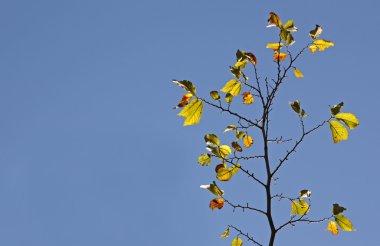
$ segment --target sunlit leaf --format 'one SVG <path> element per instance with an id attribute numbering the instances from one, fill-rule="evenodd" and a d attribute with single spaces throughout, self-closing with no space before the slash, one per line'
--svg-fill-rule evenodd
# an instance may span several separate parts
<path id="1" fill-rule="evenodd" d="M 277 61 L 283 61 L 288 55 L 285 53 L 281 53 L 275 52 L 275 54 L 273 56 L 274 60 Z"/>
<path id="2" fill-rule="evenodd" d="M 334 121 L 330 120 L 329 122 L 331 131 L 332 133 L 333 140 L 335 144 L 343 140 L 347 140 L 349 135 L 348 132 L 348 131 L 340 122 L 336 121 Z"/>
<path id="3" fill-rule="evenodd" d="M 192 83 L 193 82 L 191 82 L 187 80 L 177 81 L 179 80 L 173 80 L 173 83 L 177 84 L 179 86 L 185 90 L 193 94 L 194 95 L 196 95 L 196 89 Z"/>
<path id="4" fill-rule="evenodd" d="M 294 75 L 298 78 L 303 78 L 304 76 L 298 68 L 294 68 Z"/>
<path id="5" fill-rule="evenodd" d="M 231 93 L 227 93 L 225 96 L 225 99 L 228 104 L 230 104 L 231 103 L 233 99 L 233 95 Z"/>
<path id="6" fill-rule="evenodd" d="M 253 140 L 252 137 L 251 137 L 248 135 L 247 134 L 244 138 L 243 142 L 245 147 L 248 148 L 253 144 Z"/>
<path id="7" fill-rule="evenodd" d="M 282 29 L 284 30 L 281 30 L 280 34 L 281 40 L 282 40 L 288 45 L 292 45 L 296 42 L 295 41 L 292 34 L 290 33 L 292 32 Z"/>
<path id="8" fill-rule="evenodd" d="M 234 149 L 239 152 L 242 152 L 242 147 L 235 141 L 236 142 L 232 142 L 232 144 L 231 144 Z"/>
<path id="9" fill-rule="evenodd" d="M 209 206 L 211 210 L 214 210 L 215 208 L 220 209 L 222 209 L 224 205 L 224 199 L 222 198 L 216 198 L 212 200 L 211 199 Z"/>
<path id="10" fill-rule="evenodd" d="M 316 25 L 315 29 L 311 30 L 309 33 L 310 37 L 314 40 L 318 38 L 321 34 L 323 30 L 321 26 L 317 25 Z"/>
<path id="11" fill-rule="evenodd" d="M 332 115 L 334 115 L 338 114 L 344 105 L 344 102 L 340 102 L 339 104 L 331 106 L 330 109 Z"/>
<path id="12" fill-rule="evenodd" d="M 309 211 L 309 204 L 305 201 L 301 199 L 298 200 L 300 201 L 293 200 L 291 203 L 291 214 L 297 214 L 302 216 L 303 215 L 307 214 Z"/>
<path id="13" fill-rule="evenodd" d="M 229 125 L 229 127 L 228 125 L 224 131 L 224 132 L 233 131 L 231 130 L 235 130 L 238 128 L 234 125 Z"/>
<path id="14" fill-rule="evenodd" d="M 203 154 L 198 157 L 198 163 L 202 165 L 203 166 L 208 165 L 210 164 L 212 159 L 210 154 L 206 153 Z"/>
<path id="15" fill-rule="evenodd" d="M 337 215 L 345 211 L 346 210 L 348 210 L 344 207 L 342 207 L 338 204 L 333 204 L 332 214 L 333 213 L 335 215 Z"/>
<path id="16" fill-rule="evenodd" d="M 229 236 L 230 232 L 230 230 L 228 227 L 220 236 L 221 238 L 225 238 Z"/>
<path id="17" fill-rule="evenodd" d="M 317 46 L 315 45 L 310 45 L 309 48 L 313 55 L 316 51 L 317 49 Z"/>
<path id="18" fill-rule="evenodd" d="M 216 173 L 218 173 L 218 171 L 222 168 L 227 168 L 227 165 L 224 163 L 216 165 L 215 170 Z"/>
<path id="19" fill-rule="evenodd" d="M 201 118 L 203 109 L 203 104 L 201 100 L 197 98 L 194 98 L 186 107 L 182 109 L 182 111 L 177 115 L 185 117 L 184 126 L 198 124 Z"/>
<path id="20" fill-rule="evenodd" d="M 355 115 L 351 113 L 339 113 L 335 115 L 335 118 L 342 121 L 346 124 L 349 129 L 353 129 L 357 127 L 359 125 L 359 121 Z"/>
<path id="21" fill-rule="evenodd" d="M 292 102 L 289 102 L 289 104 L 294 111 L 295 112 L 298 114 L 302 113 L 301 112 L 300 101 L 298 100 L 296 100 Z"/>
<path id="22" fill-rule="evenodd" d="M 278 51 L 282 46 L 283 48 L 283 43 L 268 43 L 266 46 L 266 48 L 273 49 L 274 51 Z"/>
<path id="23" fill-rule="evenodd" d="M 295 32 L 299 29 L 298 28 L 294 26 L 294 21 L 292 20 L 288 20 L 290 21 L 287 21 L 285 25 L 284 24 L 283 29 L 289 32 Z"/>
<path id="24" fill-rule="evenodd" d="M 245 136 L 245 132 L 237 131 L 236 132 L 236 137 L 239 141 L 241 139 Z"/>
<path id="25" fill-rule="evenodd" d="M 243 98 L 243 104 L 252 104 L 254 102 L 254 98 L 252 94 L 249 92 L 245 92 L 242 94 Z"/>
<path id="26" fill-rule="evenodd" d="M 234 96 L 240 95 L 239 94 L 241 90 L 241 82 L 240 82 L 235 79 L 231 79 L 233 80 L 228 81 L 225 85 L 221 90 L 223 92 L 232 94 Z"/>
<path id="27" fill-rule="evenodd" d="M 215 100 L 220 100 L 220 96 L 218 92 L 216 91 L 211 91 L 210 93 L 210 97 Z"/>
<path id="28" fill-rule="evenodd" d="M 229 67 L 232 74 L 238 79 L 243 75 L 243 72 L 239 69 L 241 68 L 237 68 L 233 66 L 231 66 Z"/>
<path id="29" fill-rule="evenodd" d="M 193 94 L 189 93 L 183 95 L 181 100 L 176 107 L 173 108 L 181 108 L 187 105 L 191 98 L 192 98 Z"/>
<path id="30" fill-rule="evenodd" d="M 270 12 L 269 15 L 268 19 L 268 23 L 267 27 L 281 27 L 282 25 L 282 23 L 280 19 L 276 13 L 272 12 Z"/>
<path id="31" fill-rule="evenodd" d="M 352 222 L 347 218 L 344 215 L 340 214 L 339 214 L 334 216 L 335 218 L 335 220 L 339 226 L 343 231 L 352 231 L 354 230 Z"/>
<path id="32" fill-rule="evenodd" d="M 227 145 L 222 145 L 220 146 L 219 146 L 213 149 L 212 152 L 214 154 L 220 158 L 225 159 L 226 157 L 227 156 L 231 154 L 232 152 L 229 146 Z"/>
<path id="33" fill-rule="evenodd" d="M 318 40 L 316 40 L 313 42 L 316 47 L 317 47 L 318 51 L 323 51 L 328 48 L 334 46 L 334 43 L 331 41 L 329 41 L 322 39 Z"/>
<path id="34" fill-rule="evenodd" d="M 200 188 L 206 189 L 210 191 L 213 194 L 217 196 L 222 196 L 224 193 L 224 191 L 220 189 L 217 185 L 215 181 L 212 181 L 214 182 L 208 185 L 201 185 Z"/>
<path id="35" fill-rule="evenodd" d="M 311 191 L 306 189 L 304 189 L 300 191 L 299 197 L 302 198 L 310 198 L 311 196 Z"/>
<path id="36" fill-rule="evenodd" d="M 231 243 L 231 246 L 242 246 L 243 245 L 243 241 L 239 238 L 235 238 Z"/>
<path id="37" fill-rule="evenodd" d="M 244 69 L 246 65 L 248 62 L 248 60 L 244 60 L 240 61 L 237 61 L 234 66 L 235 68 Z"/>
<path id="38" fill-rule="evenodd" d="M 229 181 L 232 177 L 232 176 L 236 174 L 240 168 L 240 164 L 236 164 L 228 168 L 223 167 L 218 169 L 217 173 L 216 178 L 221 181 Z"/>
<path id="39" fill-rule="evenodd" d="M 220 141 L 218 137 L 214 134 L 206 134 L 204 137 L 204 139 L 206 143 L 207 144 L 220 145 Z"/>
<path id="40" fill-rule="evenodd" d="M 338 235 L 339 231 L 339 230 L 336 223 L 333 221 L 329 221 L 328 228 L 327 226 L 326 230 L 331 231 L 333 236 L 334 236 Z"/>

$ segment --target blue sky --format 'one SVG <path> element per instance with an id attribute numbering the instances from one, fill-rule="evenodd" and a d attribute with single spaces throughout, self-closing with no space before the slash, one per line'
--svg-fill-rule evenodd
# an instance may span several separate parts
<path id="1" fill-rule="evenodd" d="M 172 78 L 192 80 L 201 95 L 206 96 L 210 90 L 220 89 L 231 77 L 227 67 L 233 64 L 237 48 L 257 54 L 261 76 L 274 76 L 275 67 L 271 60 L 272 52 L 265 48 L 266 43 L 277 41 L 274 30 L 265 28 L 268 13 L 273 10 L 284 20 L 293 19 L 299 28 L 294 49 L 299 50 L 308 40 L 308 33 L 317 23 L 324 27 L 323 38 L 335 41 L 335 47 L 313 56 L 308 51 L 297 65 L 306 77 L 298 80 L 290 77 L 278 96 L 273 114 L 273 133 L 293 137 L 299 134 L 297 119 L 288 106 L 289 101 L 299 99 L 309 114 L 306 125 L 311 126 L 328 117 L 328 105 L 344 101 L 346 111 L 355 113 L 362 124 L 351 133 L 349 141 L 333 145 L 328 126 L 311 136 L 280 173 L 275 189 L 294 196 L 300 189 L 309 188 L 313 193 L 313 209 L 310 216 L 314 218 L 324 217 L 331 210 L 331 204 L 337 202 L 349 209 L 345 212 L 358 230 L 354 233 L 342 233 L 335 238 L 325 231 L 326 224 L 300 225 L 283 231 L 277 238 L 278 246 L 303 242 L 309 245 L 376 245 L 377 237 L 379 171 L 377 153 L 379 144 L 378 123 L 379 64 L 376 44 L 380 37 L 377 26 L 380 3 L 374 0 L 305 2 L 300 0 L 288 1 L 181 1 L 177 0 L 147 1 L 23 1 L 16 0 L 1 2 L 0 14 L 0 243 L 7 246 L 158 245 L 229 245 L 231 240 L 218 238 L 228 224 L 238 225 L 263 242 L 267 237 L 267 227 L 263 218 L 226 207 L 222 210 L 211 212 L 207 203 L 214 197 L 198 187 L 216 179 L 212 167 L 200 167 L 196 162 L 196 157 L 204 151 L 203 135 L 211 132 L 221 135 L 225 126 L 235 122 L 206 107 L 200 125 L 182 128 L 182 120 L 172 108 L 184 93 L 171 82 Z M 243 175 L 239 173 L 230 183 L 221 185 L 231 200 L 261 205 L 263 193 Z M 275 205 L 275 213 L 279 221 L 288 219 L 290 204 L 283 202 Z M 273 147 L 273 156 L 280 156 L 284 149 Z M 229 136 L 224 134 L 221 141 L 230 141 Z M 262 163 L 256 162 L 258 170 Z"/>

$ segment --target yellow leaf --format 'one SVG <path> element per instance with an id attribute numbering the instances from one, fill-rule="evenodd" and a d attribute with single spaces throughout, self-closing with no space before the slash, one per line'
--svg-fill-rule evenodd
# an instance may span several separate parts
<path id="1" fill-rule="evenodd" d="M 273 49 L 275 51 L 277 51 L 283 47 L 283 43 L 268 43 L 266 46 L 266 48 Z"/>
<path id="2" fill-rule="evenodd" d="M 282 25 L 282 23 L 280 19 L 276 13 L 272 12 L 270 12 L 269 15 L 268 19 L 268 23 L 267 27 L 281 27 Z"/>
<path id="3" fill-rule="evenodd" d="M 303 78 L 304 76 L 298 68 L 295 68 L 294 73 L 297 78 Z"/>
<path id="4" fill-rule="evenodd" d="M 216 147 L 211 150 L 213 154 L 214 154 L 218 157 L 222 159 L 226 159 L 224 158 L 232 153 L 232 152 L 229 146 L 227 145 L 221 145 Z"/>
<path id="5" fill-rule="evenodd" d="M 354 229 L 351 221 L 344 216 L 345 215 L 339 214 L 334 216 L 335 218 L 335 220 L 339 226 L 343 231 L 354 231 Z"/>
<path id="6" fill-rule="evenodd" d="M 285 59 L 288 55 L 285 53 L 281 53 L 275 52 L 275 55 L 274 53 L 273 57 L 275 61 L 281 61 Z"/>
<path id="7" fill-rule="evenodd" d="M 243 98 L 243 104 L 252 104 L 254 102 L 254 98 L 252 94 L 249 92 L 245 92 L 242 94 Z"/>
<path id="8" fill-rule="evenodd" d="M 241 82 L 240 82 L 235 79 L 231 79 L 233 80 L 228 81 L 225 85 L 221 90 L 222 92 L 229 93 L 234 96 L 240 95 L 239 94 L 241 90 Z"/>
<path id="9" fill-rule="evenodd" d="M 181 108 L 187 105 L 191 98 L 192 98 L 193 94 L 189 93 L 183 95 L 181 100 L 175 108 Z"/>
<path id="10" fill-rule="evenodd" d="M 316 40 L 313 42 L 315 46 L 316 46 L 319 51 L 323 51 L 328 48 L 334 46 L 334 43 L 331 41 L 329 41 L 322 39 L 318 40 Z"/>
<path id="11" fill-rule="evenodd" d="M 309 48 L 313 55 L 316 51 L 317 49 L 317 46 L 315 45 L 310 45 Z"/>
<path id="12" fill-rule="evenodd" d="M 333 140 L 335 144 L 343 140 L 347 140 L 348 138 L 348 132 L 346 128 L 340 123 L 337 121 L 329 121 L 330 127 L 332 134 Z"/>
<path id="13" fill-rule="evenodd" d="M 248 135 L 247 134 L 244 138 L 243 142 L 245 147 L 248 148 L 253 144 L 253 139 Z"/>
<path id="14" fill-rule="evenodd" d="M 220 236 L 221 238 L 225 238 L 229 236 L 230 231 L 228 227 Z"/>
<path id="15" fill-rule="evenodd" d="M 248 60 L 243 60 L 241 61 L 237 61 L 234 66 L 236 68 L 240 69 L 244 69 L 245 67 L 248 62 Z"/>
<path id="16" fill-rule="evenodd" d="M 178 116 L 182 116 L 185 117 L 184 126 L 198 124 L 200 121 L 202 114 L 203 109 L 203 105 L 202 100 L 198 99 L 199 98 L 194 98 L 186 107 L 182 109 Z"/>
<path id="17" fill-rule="evenodd" d="M 317 39 L 321 34 L 323 30 L 321 26 L 317 25 L 316 25 L 315 29 L 311 30 L 309 33 L 309 34 L 313 40 Z"/>
<path id="18" fill-rule="evenodd" d="M 335 117 L 336 119 L 341 120 L 350 128 L 348 129 L 353 129 L 359 125 L 359 121 L 355 115 L 351 113 L 338 113 L 340 114 L 336 114 Z"/>
<path id="19" fill-rule="evenodd" d="M 222 196 L 224 193 L 224 191 L 219 188 L 215 182 L 214 180 L 213 183 L 208 185 L 201 185 L 200 188 L 206 189 L 210 191 L 213 194 L 217 196 Z"/>
<path id="20" fill-rule="evenodd" d="M 194 96 L 196 93 L 196 89 L 192 83 L 193 82 L 191 82 L 187 80 L 180 81 L 176 80 L 172 80 L 174 81 L 172 82 L 176 84 L 185 90 L 193 94 Z"/>
<path id="21" fill-rule="evenodd" d="M 303 200 L 301 199 L 299 199 L 299 202 L 295 200 L 294 199 L 291 203 L 291 214 L 297 214 L 302 216 L 303 215 L 307 214 L 309 211 L 309 204 Z"/>
<path id="22" fill-rule="evenodd" d="M 203 166 L 208 165 L 210 164 L 212 159 L 210 154 L 206 153 L 203 154 L 198 157 L 198 163 L 202 165 Z"/>
<path id="23" fill-rule="evenodd" d="M 328 227 L 325 229 L 332 232 L 332 235 L 336 236 L 337 234 L 338 236 L 339 230 L 336 223 L 333 221 L 329 221 Z"/>
<path id="24" fill-rule="evenodd" d="M 216 198 L 212 200 L 211 199 L 209 206 L 211 210 L 214 210 L 216 208 L 220 209 L 223 208 L 224 204 L 224 199 L 222 198 Z"/>
<path id="25" fill-rule="evenodd" d="M 236 238 L 231 242 L 231 246 L 242 246 L 243 242 L 240 238 Z"/>
<path id="26" fill-rule="evenodd" d="M 228 168 L 227 168 L 223 166 L 219 168 L 218 167 L 216 178 L 221 181 L 229 181 L 232 177 L 232 176 L 236 174 L 240 168 L 240 164 L 237 164 L 232 166 Z"/>
<path id="27" fill-rule="evenodd" d="M 299 29 L 298 28 L 294 26 L 294 21 L 292 20 L 288 20 L 290 21 L 287 21 L 285 25 L 284 24 L 283 29 L 289 32 L 295 32 Z"/>

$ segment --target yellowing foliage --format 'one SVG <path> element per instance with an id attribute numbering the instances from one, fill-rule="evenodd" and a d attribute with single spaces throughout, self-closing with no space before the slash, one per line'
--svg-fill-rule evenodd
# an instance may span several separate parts
<path id="1" fill-rule="evenodd" d="M 340 214 L 339 214 L 334 216 L 335 218 L 335 220 L 339 226 L 343 231 L 352 231 L 354 230 L 352 222 L 347 218 L 344 215 Z"/>
<path id="2" fill-rule="evenodd" d="M 295 200 L 294 199 L 291 203 L 291 214 L 297 214 L 302 216 L 303 215 L 307 214 L 309 211 L 309 204 L 305 201 L 303 199 L 299 199 L 299 202 Z"/>
<path id="3" fill-rule="evenodd" d="M 355 115 L 351 113 L 339 113 L 335 115 L 335 118 L 342 121 L 346 124 L 349 129 L 353 129 L 357 127 L 359 125 L 359 121 Z"/>
<path id="4" fill-rule="evenodd" d="M 282 61 L 287 57 L 289 56 L 285 53 L 281 53 L 275 52 L 275 54 L 273 56 L 274 60 L 277 61 Z"/>
<path id="5" fill-rule="evenodd" d="M 336 222 L 332 221 L 329 221 L 328 227 L 325 229 L 332 232 L 332 235 L 336 236 L 337 234 L 338 236 L 339 230 L 337 226 Z"/>
<path id="6" fill-rule="evenodd" d="M 304 76 L 298 68 L 295 68 L 294 71 L 294 75 L 298 78 L 303 78 Z"/>
<path id="7" fill-rule="evenodd" d="M 329 121 L 330 127 L 332 134 L 333 140 L 335 144 L 341 141 L 349 139 L 348 138 L 348 131 L 341 123 L 337 121 L 331 121 L 333 120 Z"/>
<path id="8" fill-rule="evenodd" d="M 225 238 L 229 236 L 230 232 L 230 230 L 228 227 L 220 236 L 221 238 Z"/>
<path id="9" fill-rule="evenodd" d="M 245 147 L 248 148 L 253 144 L 253 140 L 252 137 L 251 137 L 248 135 L 247 134 L 244 138 L 243 142 Z"/>
<path id="10" fill-rule="evenodd" d="M 178 115 L 178 116 L 182 116 L 185 118 L 184 125 L 185 126 L 197 124 L 199 123 L 202 115 L 203 109 L 203 104 L 202 100 L 198 99 L 199 98 L 194 98 L 187 106 L 182 109 L 182 110 Z"/>
<path id="11" fill-rule="evenodd" d="M 242 246 L 243 242 L 240 238 L 236 238 L 231 242 L 231 246 Z"/>
<path id="12" fill-rule="evenodd" d="M 323 51 L 328 48 L 334 46 L 334 43 L 332 41 L 328 41 L 323 39 L 318 39 L 320 40 L 316 40 L 313 42 L 316 47 L 318 50 L 319 51 Z"/>
<path id="13" fill-rule="evenodd" d="M 239 95 L 242 85 L 241 87 L 241 82 L 240 82 L 235 79 L 231 79 L 231 80 L 227 82 L 223 88 L 221 90 L 222 92 L 229 93 L 234 96 L 235 96 Z"/>
<path id="14" fill-rule="evenodd" d="M 216 208 L 218 209 L 222 209 L 224 205 L 224 199 L 222 198 L 216 198 L 212 200 L 211 199 L 209 206 L 212 211 Z"/>
<path id="15" fill-rule="evenodd" d="M 249 92 L 245 92 L 242 94 L 243 98 L 243 104 L 252 104 L 254 102 L 254 98 L 252 94 Z"/>
<path id="16" fill-rule="evenodd" d="M 266 46 L 266 48 L 273 49 L 275 51 L 277 51 L 283 47 L 283 43 L 268 43 Z"/>
<path id="17" fill-rule="evenodd" d="M 282 23 L 279 17 L 276 13 L 272 12 L 270 12 L 269 15 L 268 19 L 268 23 L 267 27 L 281 27 L 282 25 Z"/>

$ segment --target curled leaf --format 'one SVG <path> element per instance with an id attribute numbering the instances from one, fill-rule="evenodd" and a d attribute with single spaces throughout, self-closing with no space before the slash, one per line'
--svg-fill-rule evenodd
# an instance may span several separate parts
<path id="1" fill-rule="evenodd" d="M 309 33 L 310 37 L 314 40 L 318 38 L 321 34 L 323 30 L 321 26 L 317 25 L 316 25 L 315 29 L 311 30 Z"/>
<path id="2" fill-rule="evenodd" d="M 343 106 L 344 106 L 344 102 L 340 102 L 339 104 L 331 106 L 330 109 L 331 113 L 333 116 L 339 113 Z"/>
<path id="3" fill-rule="evenodd" d="M 275 54 L 273 56 L 274 60 L 277 61 L 283 61 L 288 55 L 285 53 L 281 53 L 275 52 Z"/>
<path id="4" fill-rule="evenodd" d="M 178 108 L 182 108 L 182 107 L 186 106 L 192 97 L 193 95 L 190 93 L 185 94 L 183 95 L 181 100 L 175 108 L 174 106 L 174 109 Z"/>
<path id="5" fill-rule="evenodd" d="M 228 227 L 220 236 L 221 238 L 225 238 L 229 236 L 230 232 L 230 230 Z"/>
<path id="6" fill-rule="evenodd" d="M 311 191 L 306 189 L 302 190 L 301 189 L 299 196 L 301 198 L 310 198 L 311 196 Z"/>
<path id="7" fill-rule="evenodd" d="M 254 98 L 252 94 L 249 92 L 245 92 L 242 94 L 243 98 L 243 104 L 252 104 L 254 102 Z"/>
<path id="8" fill-rule="evenodd" d="M 196 95 L 196 89 L 192 83 L 193 82 L 191 82 L 187 80 L 177 81 L 179 80 L 173 80 L 173 83 L 177 84 L 179 86 L 185 90 L 189 92 L 194 95 Z"/>
<path id="9" fill-rule="evenodd" d="M 210 97 L 215 100 L 220 100 L 220 96 L 218 92 L 216 91 L 211 91 L 210 93 Z"/>
<path id="10" fill-rule="evenodd" d="M 216 208 L 218 209 L 222 209 L 224 205 L 224 199 L 222 198 L 216 198 L 212 200 L 211 199 L 209 206 L 212 211 Z"/>
<path id="11" fill-rule="evenodd" d="M 200 188 L 206 189 L 210 191 L 213 194 L 217 196 L 222 196 L 224 193 L 224 191 L 219 188 L 215 182 L 214 180 L 213 183 L 208 185 L 201 185 Z"/>
<path id="12" fill-rule="evenodd" d="M 298 68 L 294 68 L 294 75 L 298 78 L 303 78 L 304 76 Z"/>
<path id="13" fill-rule="evenodd" d="M 329 221 L 328 228 L 327 226 L 326 230 L 331 231 L 333 236 L 334 236 L 338 235 L 339 231 L 338 227 L 337 226 L 336 222 L 332 221 Z"/>
<path id="14" fill-rule="evenodd" d="M 295 113 L 296 112 L 298 114 L 300 114 L 301 113 L 300 102 L 299 100 L 296 100 L 292 102 L 289 102 L 289 104 Z"/>
<path id="15" fill-rule="evenodd" d="M 239 152 L 242 152 L 242 147 L 237 143 L 239 142 L 233 141 L 235 142 L 231 142 L 233 143 L 231 144 L 234 149 Z"/>
<path id="16" fill-rule="evenodd" d="M 281 27 L 282 25 L 282 23 L 280 19 L 276 13 L 272 12 L 270 12 L 269 15 L 268 19 L 268 23 L 267 27 Z"/>
<path id="17" fill-rule="evenodd" d="M 227 93 L 225 96 L 225 99 L 228 104 L 230 104 L 231 103 L 233 99 L 233 95 L 231 93 Z"/>
<path id="18" fill-rule="evenodd" d="M 220 145 L 220 141 L 218 137 L 214 134 L 206 134 L 204 137 L 204 139 L 206 143 L 206 144 L 210 145 L 208 144 L 216 145 L 216 146 Z"/>
<path id="19" fill-rule="evenodd" d="M 285 25 L 284 24 L 283 29 L 289 32 L 295 32 L 299 29 L 298 28 L 294 26 L 294 21 L 292 20 L 288 20 L 290 21 L 287 21 Z"/>
<path id="20" fill-rule="evenodd" d="M 344 207 L 342 207 L 338 204 L 333 204 L 332 214 L 333 213 L 335 215 L 337 215 L 345 211 L 346 210 L 348 210 Z"/>
<path id="21" fill-rule="evenodd" d="M 224 132 L 233 131 L 231 130 L 235 130 L 238 128 L 234 125 L 229 125 L 229 127 L 228 125 L 224 131 Z"/>
<path id="22" fill-rule="evenodd" d="M 246 56 L 251 63 L 255 65 L 257 64 L 257 59 L 255 55 L 253 53 L 249 52 L 245 54 L 247 55 Z"/>
<path id="23" fill-rule="evenodd" d="M 246 135 L 245 132 L 237 131 L 236 132 L 236 137 L 239 141 L 241 139 Z"/>

